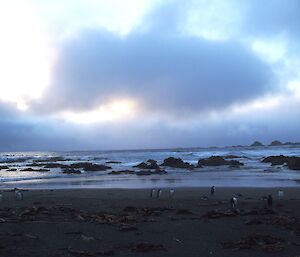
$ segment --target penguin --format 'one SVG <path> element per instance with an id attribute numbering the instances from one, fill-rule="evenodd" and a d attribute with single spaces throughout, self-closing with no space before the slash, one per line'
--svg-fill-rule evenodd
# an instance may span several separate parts
<path id="1" fill-rule="evenodd" d="M 212 186 L 211 189 L 210 193 L 212 197 L 214 195 L 215 191 L 215 186 Z"/>
<path id="2" fill-rule="evenodd" d="M 273 203 L 273 199 L 271 195 L 268 195 L 267 201 L 268 207 L 272 207 Z"/>
<path id="3" fill-rule="evenodd" d="M 150 194 L 150 198 L 153 198 L 155 195 L 156 190 L 155 189 L 151 189 Z"/>
<path id="4" fill-rule="evenodd" d="M 160 198 L 162 194 L 162 189 L 158 189 L 157 194 L 157 198 Z"/>
<path id="5" fill-rule="evenodd" d="M 175 191 L 174 189 L 170 189 L 169 192 L 169 197 L 172 198 L 173 198 Z"/>
<path id="6" fill-rule="evenodd" d="M 20 200 L 19 201 L 23 200 L 24 196 L 23 198 L 23 192 L 22 191 L 17 189 L 16 191 L 15 189 L 15 196 L 16 200 Z"/>

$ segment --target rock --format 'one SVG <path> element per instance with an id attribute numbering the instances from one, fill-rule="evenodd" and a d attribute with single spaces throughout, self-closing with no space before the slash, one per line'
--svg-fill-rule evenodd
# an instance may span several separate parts
<path id="1" fill-rule="evenodd" d="M 81 168 L 85 170 L 83 171 L 104 171 L 109 169 L 113 169 L 111 167 L 104 165 L 100 165 L 87 162 L 82 162 L 78 163 L 74 163 L 69 166 L 72 168 L 78 168 L 76 169 Z"/>
<path id="2" fill-rule="evenodd" d="M 61 169 L 65 168 L 69 168 L 69 166 L 64 164 L 56 163 L 48 163 L 44 165 L 44 168 L 51 168 L 49 169 L 54 168 L 63 168 Z"/>
<path id="3" fill-rule="evenodd" d="M 63 171 L 64 174 L 81 174 L 81 171 L 79 170 L 77 170 L 73 168 L 65 168 Z"/>
<path id="4" fill-rule="evenodd" d="M 25 171 L 40 172 L 47 172 L 51 170 L 47 169 L 36 169 L 30 168 L 27 168 L 19 170 L 21 171 Z"/>
<path id="5" fill-rule="evenodd" d="M 296 170 L 300 170 L 300 157 L 290 157 L 287 164 L 289 169 Z"/>
<path id="6" fill-rule="evenodd" d="M 11 168 L 6 171 L 12 172 L 10 171 L 17 171 L 17 169 L 15 168 Z"/>
<path id="7" fill-rule="evenodd" d="M 134 174 L 135 172 L 131 170 L 121 170 L 119 171 L 112 171 L 107 174 L 112 175 L 127 174 Z"/>
<path id="8" fill-rule="evenodd" d="M 228 165 L 234 167 L 236 167 L 244 165 L 244 164 L 236 160 L 230 160 L 228 161 L 223 158 L 224 157 L 218 156 L 212 156 L 206 159 L 200 159 L 198 162 L 198 167 L 205 166 L 219 166 Z"/>
<path id="9" fill-rule="evenodd" d="M 254 143 L 249 146 L 253 147 L 257 147 L 264 146 L 261 142 L 257 141 L 254 142 Z"/>
<path id="10" fill-rule="evenodd" d="M 106 161 L 106 164 L 120 164 L 123 162 L 117 161 Z"/>
<path id="11" fill-rule="evenodd" d="M 191 169 L 195 168 L 193 167 L 195 166 L 187 162 L 184 162 L 182 159 L 178 158 L 170 157 L 166 159 L 165 159 L 163 163 L 162 165 L 161 163 L 161 166 L 165 166 L 175 168 Z"/>
<path id="12" fill-rule="evenodd" d="M 276 140 L 274 141 L 272 141 L 269 146 L 279 146 L 283 145 L 280 141 Z"/>
<path id="13" fill-rule="evenodd" d="M 147 162 L 143 162 L 135 166 L 133 166 L 134 168 L 145 169 L 159 169 L 159 167 L 156 161 L 151 159 L 150 158 Z"/>
<path id="14" fill-rule="evenodd" d="M 135 174 L 140 176 L 147 175 L 152 175 L 156 174 L 160 175 L 167 174 L 167 172 L 163 170 L 161 170 L 159 169 L 154 171 L 150 170 L 141 170 Z"/>
<path id="15" fill-rule="evenodd" d="M 286 163 L 289 169 L 294 170 L 300 170 L 300 157 L 291 156 L 293 157 L 286 156 L 280 155 L 278 156 L 269 156 L 263 159 L 262 162 L 269 163 L 271 163 L 272 166 L 277 165 L 282 165 Z"/>
<path id="16" fill-rule="evenodd" d="M 269 156 L 263 159 L 262 162 L 265 163 L 270 163 L 273 165 L 271 166 L 278 165 L 282 165 L 288 162 L 288 161 L 290 157 L 284 156 L 285 155 L 280 155 L 278 156 Z"/>

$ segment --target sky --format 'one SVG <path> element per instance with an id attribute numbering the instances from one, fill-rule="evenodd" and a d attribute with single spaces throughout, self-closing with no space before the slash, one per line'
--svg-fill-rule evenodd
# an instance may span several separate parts
<path id="1" fill-rule="evenodd" d="M 109 0 L 0 0 L 0 151 L 140 149 L 148 148 L 197 147 L 236 145 L 247 145 L 257 140 L 267 143 L 276 139 L 283 141 L 300 141 L 300 17 L 300 0 L 244 0 Z"/>

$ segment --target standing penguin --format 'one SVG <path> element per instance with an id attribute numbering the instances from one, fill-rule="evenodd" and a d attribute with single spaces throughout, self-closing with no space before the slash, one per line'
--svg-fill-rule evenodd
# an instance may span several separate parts
<path id="1" fill-rule="evenodd" d="M 152 190 L 151 188 L 150 194 L 150 198 L 153 198 L 155 195 L 156 190 L 153 188 Z"/>
<path id="2" fill-rule="evenodd" d="M 160 198 L 162 194 L 162 189 L 158 189 L 157 194 L 157 198 Z"/>
<path id="3" fill-rule="evenodd" d="M 19 201 L 23 200 L 23 192 L 21 190 L 15 189 L 15 196 L 16 200 L 20 200 Z"/>
<path id="4" fill-rule="evenodd" d="M 238 203 L 238 199 L 236 197 L 232 197 L 230 200 L 230 205 L 232 209 L 235 209 L 236 208 Z"/>
<path id="5" fill-rule="evenodd" d="M 273 203 L 273 199 L 271 195 L 268 195 L 267 201 L 268 207 L 272 207 Z"/>
<path id="6" fill-rule="evenodd" d="M 174 189 L 170 189 L 169 192 L 169 198 L 173 198 L 174 196 L 175 190 Z"/>
<path id="7" fill-rule="evenodd" d="M 212 186 L 211 189 L 210 193 L 212 197 L 215 193 L 215 186 Z"/>

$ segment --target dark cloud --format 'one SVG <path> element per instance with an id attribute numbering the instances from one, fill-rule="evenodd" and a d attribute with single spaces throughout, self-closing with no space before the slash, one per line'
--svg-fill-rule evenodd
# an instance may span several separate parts
<path id="1" fill-rule="evenodd" d="M 47 105 L 39 106 L 38 110 L 48 111 L 49 107 L 53 110 L 70 109 L 88 109 L 114 98 L 132 98 L 141 101 L 147 110 L 178 113 L 185 111 L 190 112 L 196 112 L 219 109 L 238 101 L 245 101 L 259 96 L 269 90 L 272 76 L 270 69 L 250 52 L 235 42 L 214 42 L 188 37 L 155 34 L 150 32 L 146 34 L 136 33 L 131 34 L 126 37 L 121 37 L 105 31 L 91 30 L 82 32 L 75 38 L 68 41 L 61 47 L 58 62 L 55 68 L 52 84 L 43 101 Z"/>

